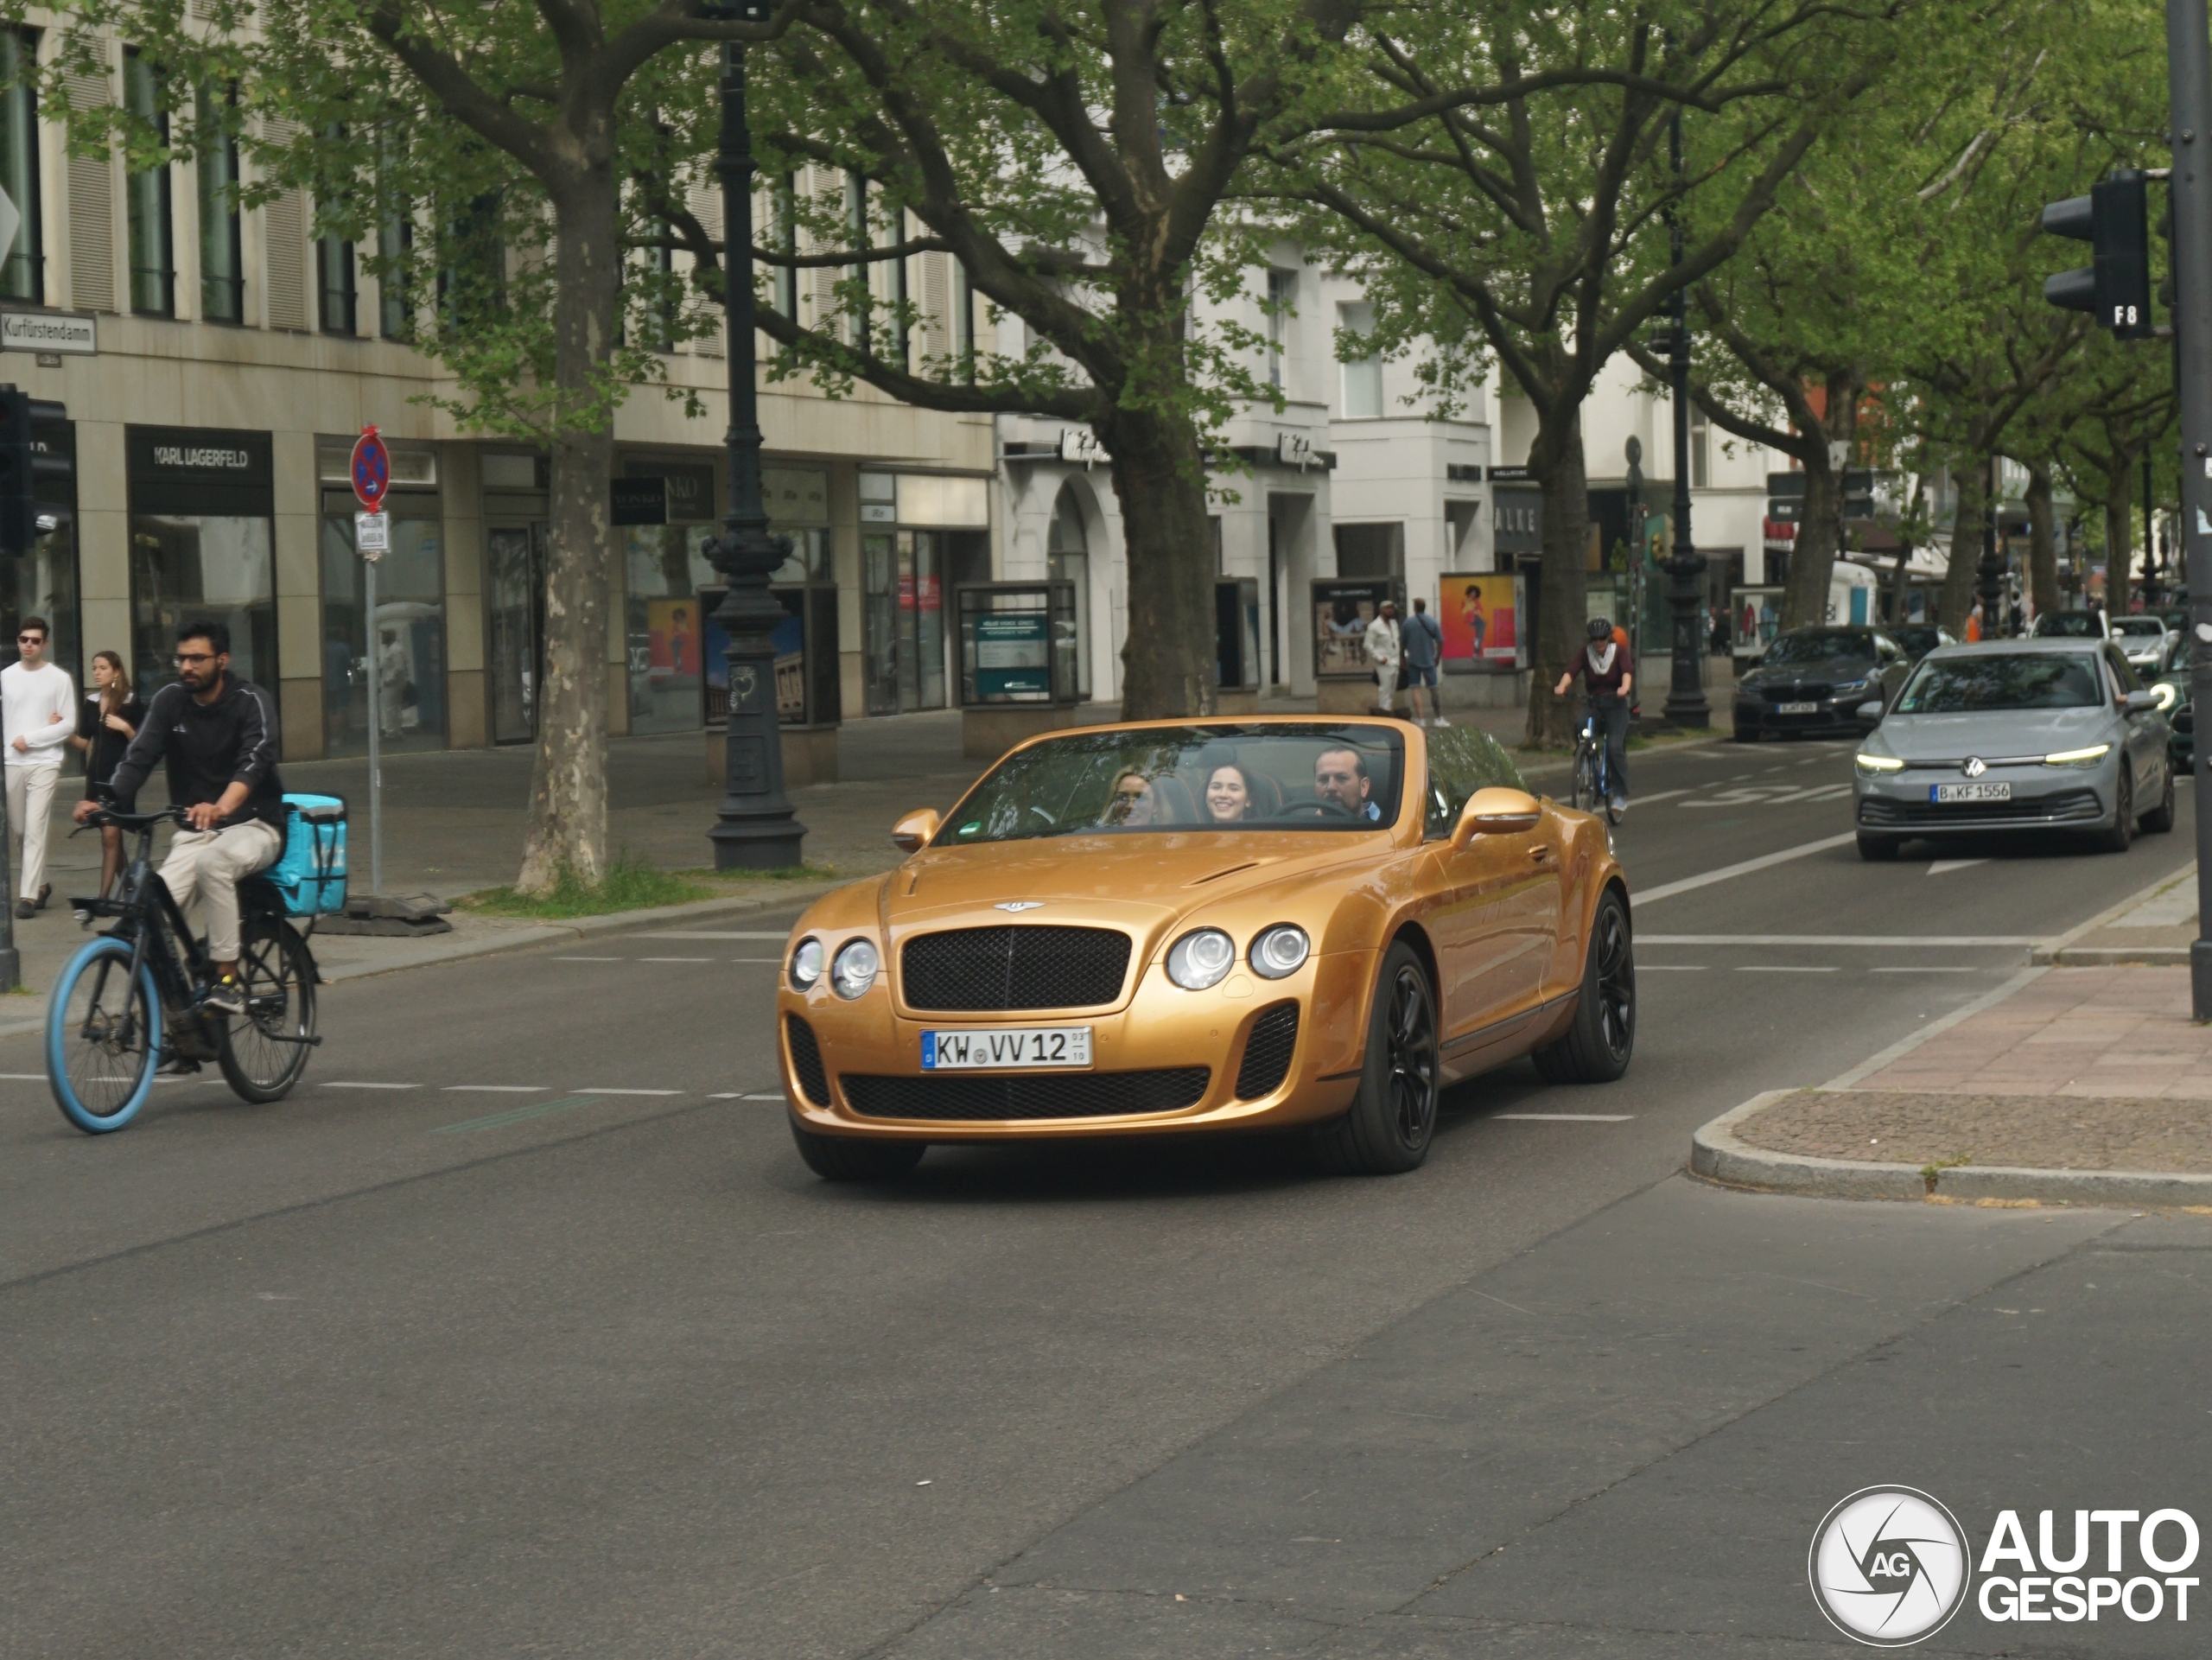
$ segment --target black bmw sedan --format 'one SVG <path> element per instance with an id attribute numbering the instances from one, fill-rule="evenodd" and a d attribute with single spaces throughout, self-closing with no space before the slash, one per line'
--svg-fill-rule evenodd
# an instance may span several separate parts
<path id="1" fill-rule="evenodd" d="M 1823 626 L 1793 630 L 1776 637 L 1757 665 L 1738 680 L 1734 698 L 1734 736 L 1738 741 L 1755 741 L 1770 734 L 1812 733 L 1857 736 L 1866 728 L 1859 714 L 1859 705 L 1876 699 L 1886 704 L 1893 697 L 1911 665 L 1905 652 L 1884 631 L 1869 626 Z"/>

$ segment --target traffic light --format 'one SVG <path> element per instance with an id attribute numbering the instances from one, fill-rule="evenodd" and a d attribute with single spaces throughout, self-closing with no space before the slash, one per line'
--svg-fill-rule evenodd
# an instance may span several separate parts
<path id="1" fill-rule="evenodd" d="M 2045 279 L 2044 298 L 2056 306 L 2088 312 L 2118 339 L 2145 339 L 2153 335 L 2147 237 L 2147 174 L 2139 169 L 2120 169 L 2094 186 L 2090 194 L 2048 205 L 2040 218 L 2043 232 L 2092 243 L 2093 267 L 2057 273 Z"/>
<path id="2" fill-rule="evenodd" d="M 73 470 L 69 457 L 48 453 L 34 430 L 35 423 L 63 423 L 67 417 L 65 405 L 33 398 L 12 385 L 0 385 L 0 558 L 21 558 L 34 551 L 38 536 L 54 527 L 51 519 L 41 528 L 37 494 L 41 480 L 68 478 Z"/>

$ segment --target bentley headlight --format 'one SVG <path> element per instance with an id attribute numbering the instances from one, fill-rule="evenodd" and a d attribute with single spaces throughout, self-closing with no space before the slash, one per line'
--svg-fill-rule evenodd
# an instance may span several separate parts
<path id="1" fill-rule="evenodd" d="M 2049 754 L 2043 758 L 2044 765 L 2057 766 L 2091 766 L 2101 760 L 2112 749 L 2110 742 L 2081 748 Z"/>
<path id="2" fill-rule="evenodd" d="M 1250 964 L 1255 972 L 1268 979 L 1281 979 L 1294 973 L 1303 965 L 1312 952 L 1310 940 L 1305 931 L 1294 925 L 1277 925 L 1265 930 L 1253 940 L 1249 954 Z"/>
<path id="3" fill-rule="evenodd" d="M 789 976 L 793 988 L 801 992 L 810 991 L 818 982 L 823 969 L 823 950 L 818 938 L 809 937 L 801 941 L 793 952 L 789 965 Z"/>
<path id="4" fill-rule="evenodd" d="M 1904 760 L 1897 758 L 1877 755 L 1861 752 L 1854 756 L 1855 767 L 1861 773 L 1867 774 L 1886 774 L 1901 771 L 1904 765 Z"/>
<path id="5" fill-rule="evenodd" d="M 1235 964 L 1236 951 L 1231 937 L 1218 929 L 1209 928 L 1195 931 L 1182 937 L 1171 947 L 1166 960 L 1166 973 L 1173 983 L 1184 989 L 1194 990 L 1206 989 L 1218 983 Z"/>
<path id="6" fill-rule="evenodd" d="M 871 987 L 881 964 L 877 948 L 867 939 L 855 939 L 840 950 L 832 964 L 831 976 L 833 989 L 839 996 L 848 1000 L 857 999 Z"/>

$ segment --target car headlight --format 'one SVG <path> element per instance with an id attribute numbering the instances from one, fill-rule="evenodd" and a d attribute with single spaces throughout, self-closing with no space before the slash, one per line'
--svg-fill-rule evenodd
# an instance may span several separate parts
<path id="1" fill-rule="evenodd" d="M 793 952 L 789 965 L 789 976 L 793 988 L 802 993 L 810 990 L 819 982 L 823 966 L 823 951 L 819 939 L 810 937 L 802 940 Z"/>
<path id="2" fill-rule="evenodd" d="M 2160 711 L 2170 711 L 2178 703 L 2178 692 L 2176 687 L 2169 682 L 2161 681 L 2153 684 L 2150 689 Z"/>
<path id="3" fill-rule="evenodd" d="M 1901 771 L 1905 764 L 1902 759 L 1871 754 L 1862 752 L 1854 756 L 1854 765 L 1860 773 L 1869 774 L 1886 774 Z"/>
<path id="4" fill-rule="evenodd" d="M 1172 982 L 1185 989 L 1206 989 L 1218 983 L 1235 964 L 1236 954 L 1232 938 L 1219 929 L 1205 928 L 1184 935 L 1170 949 L 1166 960 L 1166 970 Z"/>
<path id="5" fill-rule="evenodd" d="M 1311 955 L 1311 942 L 1304 930 L 1294 925 L 1278 925 L 1264 931 L 1252 942 L 1249 958 L 1254 971 L 1268 979 L 1281 979 L 1298 970 Z"/>
<path id="6" fill-rule="evenodd" d="M 2056 766 L 2087 766 L 2095 765 L 2112 750 L 2111 743 L 2103 743 L 2090 747 L 2049 754 L 2043 758 L 2043 764 Z"/>
<path id="7" fill-rule="evenodd" d="M 832 988 L 840 997 L 851 1001 L 863 995 L 874 983 L 880 966 L 880 957 L 874 944 L 865 939 L 854 939 L 839 951 L 831 966 Z"/>
<path id="8" fill-rule="evenodd" d="M 1833 695 L 1838 696 L 1864 692 L 1869 683 L 1865 679 L 1837 684 L 1833 689 Z"/>

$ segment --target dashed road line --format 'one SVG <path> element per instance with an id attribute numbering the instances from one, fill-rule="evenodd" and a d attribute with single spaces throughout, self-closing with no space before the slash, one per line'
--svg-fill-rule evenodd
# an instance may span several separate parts
<path id="1" fill-rule="evenodd" d="M 487 1084 L 457 1084 L 442 1086 L 445 1092 L 537 1093 L 553 1086 Z"/>
<path id="2" fill-rule="evenodd" d="M 1837 966 L 1792 965 L 1739 965 L 1735 971 L 1743 972 L 1816 973 L 1829 973 L 1840 971 Z"/>
<path id="3" fill-rule="evenodd" d="M 410 1091 L 422 1088 L 419 1084 L 409 1082 L 385 1082 L 348 1080 L 323 1080 L 319 1086 L 325 1089 L 347 1089 L 380 1091 Z"/>
<path id="4" fill-rule="evenodd" d="M 1592 1123 L 1611 1123 L 1633 1121 L 1635 1115 L 1617 1115 L 1531 1113 L 1506 1112 L 1491 1115 L 1494 1119 L 1536 1122 Z"/>
<path id="5" fill-rule="evenodd" d="M 1753 872 L 1856 843 L 1857 832 L 1851 831 L 1802 844 L 1664 884 L 1630 897 L 1633 905 L 1641 906 Z"/>
<path id="6" fill-rule="evenodd" d="M 617 957 L 607 956 L 556 956 L 550 960 L 573 962 L 601 963 L 620 962 L 627 959 Z"/>
<path id="7" fill-rule="evenodd" d="M 1878 966 L 1868 970 L 1873 973 L 1893 974 L 1976 974 L 1989 971 L 1984 969 L 1970 966 Z"/>
<path id="8" fill-rule="evenodd" d="M 693 964 L 707 964 L 714 960 L 707 957 L 643 957 L 635 960 L 650 963 Z"/>
<path id="9" fill-rule="evenodd" d="M 588 1087 L 578 1090 L 577 1093 L 592 1097 L 605 1096 L 673 1097 L 685 1092 L 678 1090 L 614 1087 Z"/>

